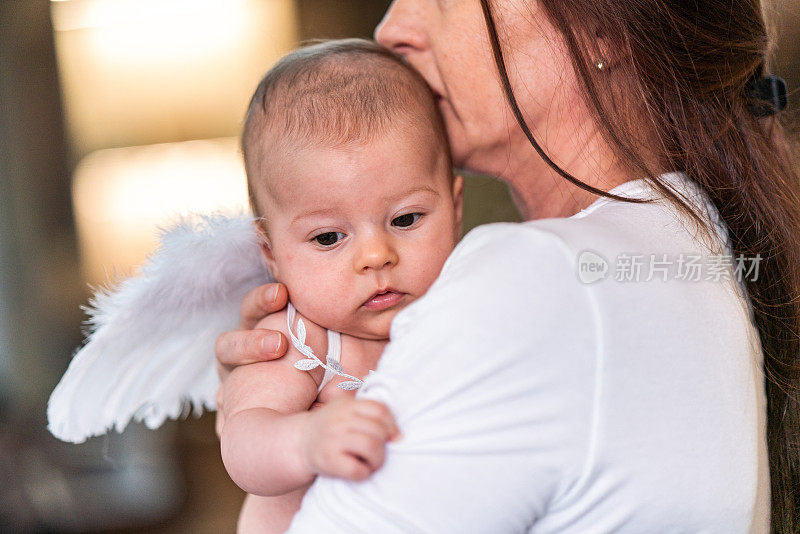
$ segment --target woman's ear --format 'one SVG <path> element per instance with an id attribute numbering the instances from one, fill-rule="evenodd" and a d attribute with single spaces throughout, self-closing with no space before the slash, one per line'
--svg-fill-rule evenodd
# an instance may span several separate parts
<path id="1" fill-rule="evenodd" d="M 464 181 L 462 175 L 455 175 L 453 181 L 453 191 L 452 189 L 457 225 L 457 231 L 459 237 L 462 230 L 463 200 L 463 193 Z"/>
<path id="2" fill-rule="evenodd" d="M 629 55 L 623 47 L 612 41 L 605 30 L 599 29 L 595 33 L 593 58 L 592 59 L 594 69 L 607 71 L 613 69 L 621 64 Z"/>
<path id="3" fill-rule="evenodd" d="M 269 239 L 260 221 L 256 220 L 254 223 L 257 235 L 259 248 L 264 262 L 275 280 L 279 278 L 278 267 L 271 246 Z"/>

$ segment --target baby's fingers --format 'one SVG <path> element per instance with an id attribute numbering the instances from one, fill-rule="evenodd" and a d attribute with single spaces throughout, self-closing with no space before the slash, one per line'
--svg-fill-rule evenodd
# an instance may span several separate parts
<path id="1" fill-rule="evenodd" d="M 358 433 L 349 433 L 343 445 L 344 451 L 354 456 L 365 464 L 369 469 L 369 473 L 374 472 L 383 465 L 385 458 L 385 439 L 368 434 Z"/>
<path id="2" fill-rule="evenodd" d="M 383 442 L 390 441 L 396 433 L 396 426 L 391 422 L 383 421 L 359 416 L 352 419 L 346 426 L 348 433 L 359 433 L 371 436 Z"/>
<path id="3" fill-rule="evenodd" d="M 362 481 L 368 479 L 373 471 L 368 464 L 354 456 L 347 454 L 342 456 L 341 465 L 337 474 L 341 478 L 354 481 Z"/>
<path id="4" fill-rule="evenodd" d="M 400 436 L 400 432 L 393 415 L 386 405 L 376 401 L 361 399 L 357 399 L 355 413 L 362 417 L 367 418 L 376 422 L 384 428 L 386 437 L 391 440 L 397 440 Z"/>

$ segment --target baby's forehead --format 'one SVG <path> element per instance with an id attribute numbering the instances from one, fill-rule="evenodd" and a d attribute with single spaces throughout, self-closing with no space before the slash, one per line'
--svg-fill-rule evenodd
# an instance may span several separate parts
<path id="1" fill-rule="evenodd" d="M 280 206 L 283 212 L 296 205 L 321 204 L 340 198 L 364 196 L 366 202 L 371 194 L 377 199 L 403 195 L 406 191 L 426 188 L 436 190 L 448 185 L 452 176 L 445 147 L 429 140 L 422 140 L 414 130 L 397 128 L 373 139 L 336 146 L 310 142 L 302 143 L 289 143 L 284 139 L 272 146 L 265 170 L 254 192 L 258 198 L 263 196 L 267 203 Z"/>
<path id="2" fill-rule="evenodd" d="M 422 78 L 412 69 L 393 56 L 386 56 L 381 54 L 320 54 L 312 61 L 297 59 L 267 75 L 254 96 L 255 105 L 251 103 L 245 125 L 243 144 L 248 145 L 250 136 L 258 137 L 274 132 L 297 141 L 321 142 L 332 145 L 364 142 L 384 130 L 397 128 L 397 124 L 413 121 L 416 129 L 439 130 L 441 125 L 432 93 Z"/>

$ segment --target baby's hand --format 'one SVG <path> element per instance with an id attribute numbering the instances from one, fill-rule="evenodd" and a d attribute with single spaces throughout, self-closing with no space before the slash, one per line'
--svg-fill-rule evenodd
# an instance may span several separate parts
<path id="1" fill-rule="evenodd" d="M 303 456 L 308 467 L 312 473 L 358 481 L 366 479 L 382 465 L 384 460 L 386 442 L 399 438 L 399 431 L 391 413 L 385 405 L 376 401 L 346 397 L 340 397 L 309 413 L 308 424 L 305 430 Z"/>

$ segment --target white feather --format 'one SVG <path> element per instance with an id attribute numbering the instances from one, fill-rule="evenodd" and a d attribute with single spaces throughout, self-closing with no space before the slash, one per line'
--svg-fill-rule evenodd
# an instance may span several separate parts
<path id="1" fill-rule="evenodd" d="M 149 428 L 157 428 L 168 418 L 174 419 L 186 414 L 190 408 L 199 414 L 203 409 L 214 410 L 218 381 L 214 348 L 216 339 L 220 334 L 237 326 L 242 299 L 248 291 L 272 279 L 261 260 L 253 219 L 250 215 L 226 216 L 218 215 L 187 215 L 160 232 L 160 246 L 142 267 L 139 275 L 125 280 L 115 288 L 96 292 L 88 307 L 90 331 L 84 346 L 78 350 L 48 403 L 48 428 L 58 439 L 78 443 L 114 428 L 120 433 L 131 420 L 144 421 Z"/>

